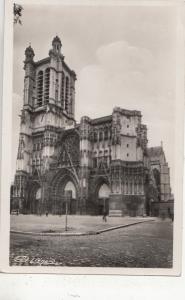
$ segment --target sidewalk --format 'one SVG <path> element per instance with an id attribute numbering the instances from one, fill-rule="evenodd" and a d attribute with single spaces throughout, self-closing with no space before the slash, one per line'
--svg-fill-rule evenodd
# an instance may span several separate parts
<path id="1" fill-rule="evenodd" d="M 67 219 L 67 231 L 65 231 L 65 216 L 59 216 L 49 215 L 48 217 L 44 216 L 26 215 L 21 215 L 17 216 L 13 215 L 11 217 L 11 232 L 14 233 L 36 235 L 47 236 L 78 236 L 85 235 L 100 234 L 104 232 L 145 222 L 155 220 L 155 218 L 148 217 L 142 218 L 144 217 L 107 217 L 107 222 L 103 222 L 102 216 L 85 216 L 69 215 Z"/>

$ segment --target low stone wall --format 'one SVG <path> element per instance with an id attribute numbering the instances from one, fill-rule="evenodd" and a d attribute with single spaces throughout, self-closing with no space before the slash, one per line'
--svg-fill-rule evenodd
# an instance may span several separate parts
<path id="1" fill-rule="evenodd" d="M 112 194 L 110 195 L 109 204 L 109 216 L 130 216 L 134 217 L 139 216 L 144 216 L 145 214 L 145 200 L 144 196 L 128 195 L 118 195 Z"/>
<path id="2" fill-rule="evenodd" d="M 173 218 L 174 212 L 174 201 L 166 201 L 161 202 L 153 202 L 151 205 L 151 216 L 165 218 Z"/>

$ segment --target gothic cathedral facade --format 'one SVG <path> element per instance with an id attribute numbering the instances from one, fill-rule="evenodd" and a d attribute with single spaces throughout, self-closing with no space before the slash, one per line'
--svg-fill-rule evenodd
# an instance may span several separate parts
<path id="1" fill-rule="evenodd" d="M 67 200 L 70 214 L 101 214 L 105 211 L 111 216 L 142 216 L 151 214 L 151 206 L 157 207 L 153 214 L 158 214 L 161 207 L 169 207 L 171 199 L 170 177 L 169 169 L 162 146 L 158 147 L 148 148 L 147 127 L 142 122 L 141 112 L 134 110 L 126 110 L 119 107 L 114 108 L 112 114 L 95 119 L 88 117 L 82 117 L 80 123 L 75 122 L 75 88 L 76 74 L 66 63 L 61 50 L 62 46 L 60 39 L 56 36 L 52 42 L 52 47 L 47 58 L 34 62 L 34 50 L 29 46 L 25 51 L 24 71 L 25 69 L 23 108 L 21 114 L 19 141 L 15 178 L 11 188 L 11 210 L 18 209 L 21 213 L 42 214 L 46 213 L 61 214 L 65 213 L 65 204 Z"/>

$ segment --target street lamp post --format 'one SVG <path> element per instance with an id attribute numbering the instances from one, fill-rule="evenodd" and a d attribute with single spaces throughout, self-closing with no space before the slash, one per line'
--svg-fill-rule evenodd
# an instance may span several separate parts
<path id="1" fill-rule="evenodd" d="M 65 220 L 65 231 L 67 231 L 67 226 L 68 212 L 68 204 L 70 200 L 72 197 L 72 191 L 71 190 L 67 190 L 66 192 L 65 190 L 65 214 L 66 212 Z"/>
<path id="2" fill-rule="evenodd" d="M 65 231 L 67 231 L 67 222 L 68 208 L 68 202 L 66 198 L 66 208 L 65 206 L 66 210 L 65 223 Z"/>

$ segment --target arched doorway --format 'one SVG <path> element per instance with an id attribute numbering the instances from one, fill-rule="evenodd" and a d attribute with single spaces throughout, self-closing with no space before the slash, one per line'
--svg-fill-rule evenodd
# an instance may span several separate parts
<path id="1" fill-rule="evenodd" d="M 39 214 L 41 213 L 41 209 L 40 204 L 41 206 L 41 201 L 42 193 L 40 185 L 37 182 L 30 187 L 28 201 L 27 205 L 27 209 L 33 214 Z"/>
<path id="2" fill-rule="evenodd" d="M 71 190 L 71 194 L 70 199 L 68 205 L 68 213 L 72 214 L 76 214 L 78 209 L 80 195 L 80 191 L 78 182 L 73 172 L 67 168 L 62 168 L 62 169 L 58 171 L 54 178 L 52 180 L 50 186 L 51 186 L 50 199 L 51 206 L 50 211 L 54 214 L 65 214 L 66 210 L 66 206 L 65 201 L 66 192 L 70 192 Z"/>
<path id="3" fill-rule="evenodd" d="M 101 215 L 105 212 L 108 214 L 109 210 L 109 201 L 110 189 L 107 183 L 103 183 L 99 186 L 98 193 L 98 214 Z"/>
<path id="4" fill-rule="evenodd" d="M 36 190 L 35 197 L 35 211 L 37 214 L 41 214 L 41 209 L 40 205 L 41 201 L 41 187 L 40 187 Z"/>
<path id="5" fill-rule="evenodd" d="M 39 187 L 36 192 L 35 198 L 36 200 L 40 200 L 41 198 L 41 188 Z"/>
<path id="6" fill-rule="evenodd" d="M 68 203 L 68 210 L 69 214 L 76 214 L 77 210 L 77 203 L 76 190 L 75 186 L 71 180 L 69 180 L 66 184 L 64 188 L 64 196 L 67 193 L 71 194 L 70 199 Z M 65 209 L 65 203 L 63 203 L 63 212 Z"/>

